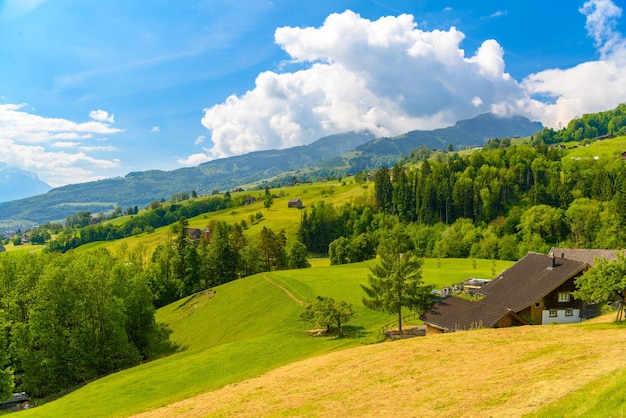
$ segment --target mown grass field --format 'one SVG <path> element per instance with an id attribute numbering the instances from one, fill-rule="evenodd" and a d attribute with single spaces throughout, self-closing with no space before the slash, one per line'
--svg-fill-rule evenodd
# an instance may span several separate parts
<path id="1" fill-rule="evenodd" d="M 17 254 L 18 253 L 30 253 L 40 251 L 45 247 L 43 245 L 39 245 L 25 244 L 15 246 L 12 242 L 8 244 L 4 245 L 5 251 Z"/>
<path id="2" fill-rule="evenodd" d="M 379 327 L 393 320 L 396 316 L 367 310 L 360 301 L 364 294 L 359 285 L 366 283 L 371 262 L 260 274 L 232 282 L 215 288 L 215 294 L 204 292 L 177 302 L 158 310 L 158 321 L 168 323 L 172 331 L 171 339 L 183 349 L 179 353 L 114 374 L 94 382 L 58 400 L 25 412 L 23 416 L 69 416 L 99 416 L 104 417 L 125 416 L 160 407 L 252 378 L 293 362 L 348 348 L 375 343 L 379 340 Z M 289 291 L 297 300 L 308 302 L 319 294 L 353 302 L 358 316 L 347 324 L 345 338 L 327 337 L 311 337 L 307 331 L 312 325 L 298 320 L 303 307 L 284 292 Z M 490 277 L 491 260 L 477 260 L 475 270 L 471 262 L 464 260 L 440 260 L 440 268 L 435 260 L 426 260 L 423 270 L 424 280 L 437 286 L 457 282 L 469 276 Z M 511 263 L 499 262 L 498 268 L 502 269 Z"/>
<path id="3" fill-rule="evenodd" d="M 626 377 L 626 338 L 624 326 L 606 323 L 601 326 L 590 324 L 536 326 L 468 331 L 359 347 L 305 360 L 282 367 L 259 377 L 139 415 L 143 417 L 266 416 L 278 417 L 299 416 L 334 417 L 442 417 L 623 417 L 626 413 L 624 381 Z"/>

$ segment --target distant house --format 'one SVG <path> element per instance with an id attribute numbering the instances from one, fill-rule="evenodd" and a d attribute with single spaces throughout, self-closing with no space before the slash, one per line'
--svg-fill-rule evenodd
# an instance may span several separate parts
<path id="1" fill-rule="evenodd" d="M 288 208 L 293 208 L 302 209 L 303 206 L 302 203 L 301 199 L 290 199 L 288 202 Z"/>
<path id="2" fill-rule="evenodd" d="M 590 267 L 587 262 L 529 252 L 527 255 L 493 280 L 483 285 L 479 291 L 484 297 L 478 302 L 470 301 L 460 302 L 456 300 L 461 298 L 447 298 L 439 302 L 429 311 L 423 315 L 424 323 L 432 329 L 441 332 L 448 332 L 479 327 L 497 327 L 517 325 L 526 323 L 536 325 L 555 323 L 579 322 L 595 315 L 595 310 L 588 310 L 585 303 L 572 297 L 572 292 L 576 290 L 574 280 L 585 272 Z"/>
<path id="3" fill-rule="evenodd" d="M 626 159 L 626 151 L 624 151 L 623 153 L 622 151 L 621 157 L 624 159 Z"/>
<path id="4" fill-rule="evenodd" d="M 249 196 L 244 199 L 244 204 L 247 205 L 255 202 L 256 200 L 256 198 Z"/>
<path id="5" fill-rule="evenodd" d="M 184 234 L 189 238 L 191 242 L 199 240 L 202 235 L 202 231 L 200 229 L 196 228 L 186 228 L 184 230 Z"/>

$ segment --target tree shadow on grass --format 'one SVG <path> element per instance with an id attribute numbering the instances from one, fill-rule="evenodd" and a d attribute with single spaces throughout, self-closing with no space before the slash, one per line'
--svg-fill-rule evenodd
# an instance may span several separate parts
<path id="1" fill-rule="evenodd" d="M 344 325 L 342 328 L 342 332 L 340 335 L 336 329 L 331 330 L 330 336 L 331 336 L 335 339 L 355 339 L 362 338 L 366 336 L 369 336 L 373 333 L 369 332 L 366 332 L 364 326 Z"/>
<path id="2" fill-rule="evenodd" d="M 161 323 L 157 324 L 158 329 L 155 340 L 147 360 L 149 361 L 168 356 L 186 350 L 187 346 L 181 346 L 170 339 L 172 331 L 167 324 Z"/>

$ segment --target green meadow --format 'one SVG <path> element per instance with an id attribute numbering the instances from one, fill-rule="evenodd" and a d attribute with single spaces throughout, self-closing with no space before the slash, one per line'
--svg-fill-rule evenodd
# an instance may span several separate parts
<path id="1" fill-rule="evenodd" d="M 345 182 L 333 181 L 299 185 L 272 190 L 272 194 L 276 196 L 269 210 L 264 207 L 263 202 L 264 190 L 254 190 L 232 193 L 233 198 L 250 195 L 258 199 L 254 203 L 242 206 L 204 214 L 188 219 L 189 227 L 203 229 L 213 220 L 223 220 L 231 224 L 238 223 L 244 220 L 248 224 L 247 236 L 253 236 L 258 235 L 264 226 L 276 232 L 285 229 L 288 245 L 296 239 L 297 230 L 302 214 L 301 210 L 286 207 L 289 199 L 298 198 L 302 200 L 305 209 L 321 201 L 333 204 L 338 207 L 356 199 L 367 198 L 371 193 L 370 185 L 358 185 L 349 177 Z M 113 252 L 118 251 L 124 247 L 131 250 L 142 245 L 150 255 L 158 244 L 170 237 L 174 238 L 171 225 L 157 228 L 151 233 L 144 233 L 118 240 L 105 242 L 95 242 L 79 247 L 76 251 L 86 251 L 96 248 L 107 248 Z M 254 225 L 250 220 L 250 216 L 260 212 L 264 218 Z M 128 220 L 131 214 L 109 221 L 119 225 Z"/>
<path id="2" fill-rule="evenodd" d="M 355 264 L 273 272 L 247 277 L 189 297 L 160 309 L 157 314 L 157 320 L 167 324 L 172 332 L 171 339 L 179 348 L 178 353 L 100 379 L 55 401 L 24 412 L 23 416 L 67 416 L 70 410 L 72 416 L 126 416 L 159 407 L 231 384 L 255 377 L 276 368 L 296 361 L 334 351 L 379 342 L 379 327 L 394 320 L 394 315 L 367 310 L 361 302 L 363 295 L 360 285 L 367 283 L 368 268 L 374 261 Z M 346 325 L 346 337 L 312 337 L 307 331 L 313 325 L 300 321 L 299 316 L 304 308 L 284 291 L 289 291 L 295 299 L 306 302 L 320 295 L 346 300 L 356 306 L 357 316 Z M 492 260 L 476 260 L 476 269 L 470 259 L 446 259 L 442 260 L 424 260 L 423 275 L 425 281 L 439 287 L 461 281 L 467 277 L 491 277 Z M 498 262 L 497 269 L 505 269 L 511 262 Z"/>

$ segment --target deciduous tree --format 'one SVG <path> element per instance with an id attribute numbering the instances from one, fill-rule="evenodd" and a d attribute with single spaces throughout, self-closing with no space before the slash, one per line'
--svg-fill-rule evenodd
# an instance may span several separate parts
<path id="1" fill-rule="evenodd" d="M 13 391 L 14 385 L 13 374 L 12 370 L 7 367 L 8 365 L 7 344 L 5 340 L 4 320 L 0 315 L 0 401 L 4 401 L 10 397 Z"/>
<path id="2" fill-rule="evenodd" d="M 603 259 L 596 260 L 595 266 L 584 274 L 576 279 L 575 282 L 577 289 L 573 294 L 574 297 L 592 303 L 614 302 L 618 304 L 618 309 L 616 320 L 621 322 L 624 318 L 624 305 L 626 301 L 626 256 L 623 254 L 617 254 L 617 258 L 610 262 Z"/>
<path id="3" fill-rule="evenodd" d="M 288 257 L 289 261 L 289 267 L 293 269 L 307 268 L 312 266 L 311 265 L 308 260 L 308 253 L 305 245 L 299 241 L 295 241 L 289 249 L 289 253 Z"/>
<path id="4" fill-rule="evenodd" d="M 315 300 L 311 304 L 307 305 L 306 310 L 301 315 L 301 319 L 315 323 L 316 326 L 324 326 L 327 332 L 331 331 L 332 326 L 335 326 L 339 335 L 342 335 L 342 326 L 355 316 L 355 311 L 352 305 L 345 301 L 341 300 L 336 300 L 330 297 L 317 296 Z"/>

